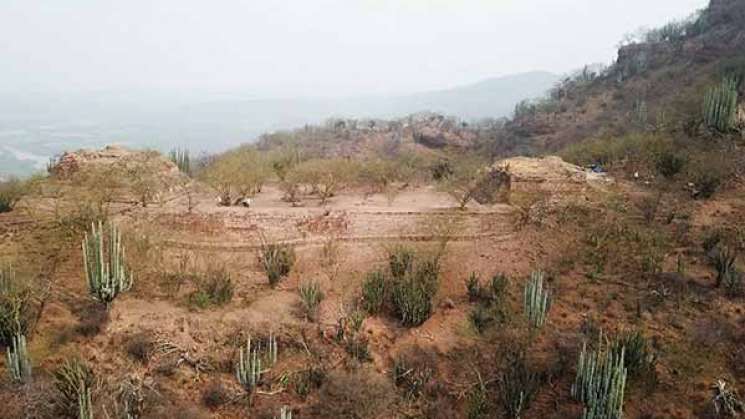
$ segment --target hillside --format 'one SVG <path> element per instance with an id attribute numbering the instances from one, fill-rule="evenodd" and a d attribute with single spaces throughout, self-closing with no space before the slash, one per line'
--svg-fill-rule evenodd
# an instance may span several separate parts
<path id="1" fill-rule="evenodd" d="M 713 0 L 708 8 L 688 20 L 671 23 L 662 28 L 652 30 L 619 49 L 616 63 L 602 70 L 579 73 L 574 77 L 566 79 L 543 100 L 526 102 L 521 113 L 508 124 L 493 149 L 497 153 L 528 153 L 556 152 L 571 144 L 592 138 L 620 136 L 634 132 L 665 131 L 673 135 L 696 136 L 702 113 L 704 95 L 707 88 L 720 82 L 721 78 L 729 74 L 742 78 L 745 64 L 745 3 L 735 0 Z M 745 87 L 740 83 L 740 95 Z"/>
<path id="2" fill-rule="evenodd" d="M 745 94 L 745 1 L 711 0 L 711 5 L 694 18 L 651 31 L 620 49 L 617 63 L 606 69 L 589 67 L 561 82 L 547 97 L 517 104 L 513 119 L 491 118 L 475 123 L 427 112 L 389 118 L 330 118 L 325 123 L 263 134 L 257 142 L 201 157 L 179 148 L 169 154 L 114 146 L 66 152 L 50 163 L 48 174 L 24 181 L 0 182 L 0 345 L 8 354 L 0 359 L 0 417 L 41 419 L 146 418 L 223 419 L 253 418 L 602 419 L 731 419 L 745 416 Z M 442 92 L 426 96 L 433 101 L 454 93 Z"/>

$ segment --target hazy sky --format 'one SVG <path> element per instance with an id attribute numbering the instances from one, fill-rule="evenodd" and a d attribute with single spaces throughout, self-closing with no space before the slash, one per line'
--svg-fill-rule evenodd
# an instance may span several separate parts
<path id="1" fill-rule="evenodd" d="M 673 18 L 681 18 L 706 5 L 706 0 L 217 0 L 0 0 L 0 90 L 51 89 L 65 91 L 120 89 L 241 90 L 264 96 L 335 95 L 404 92 L 455 86 L 494 76 L 533 70 L 564 72 L 592 62 L 609 62 L 615 58 L 615 46 L 624 34 L 643 26 L 658 26 Z"/>

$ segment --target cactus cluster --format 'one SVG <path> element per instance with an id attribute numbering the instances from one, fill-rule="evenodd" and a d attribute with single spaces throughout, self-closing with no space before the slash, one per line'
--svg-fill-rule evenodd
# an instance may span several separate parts
<path id="1" fill-rule="evenodd" d="M 169 159 L 178 167 L 180 171 L 187 175 L 191 176 L 192 173 L 191 166 L 190 154 L 188 149 L 172 149 L 169 154 Z"/>
<path id="2" fill-rule="evenodd" d="M 270 368 L 277 362 L 278 348 L 276 337 L 270 333 L 266 350 L 263 352 L 260 345 L 252 346 L 251 336 L 248 336 L 245 347 L 240 348 L 238 361 L 236 364 L 236 377 L 238 381 L 249 393 L 261 383 L 261 377 L 267 370 L 262 368 L 262 364 Z"/>
<path id="3" fill-rule="evenodd" d="M 543 326 L 547 318 L 551 302 L 549 290 L 544 287 L 544 274 L 541 270 L 531 273 L 531 277 L 526 284 L 524 290 L 524 313 L 530 325 L 535 328 L 539 328 Z"/>
<path id="4" fill-rule="evenodd" d="M 720 85 L 710 88 L 707 92 L 704 99 L 704 120 L 708 128 L 713 128 L 721 132 L 726 132 L 730 130 L 735 126 L 737 114 L 737 102 L 738 98 L 737 85 L 737 81 L 733 78 L 724 78 Z"/>
<path id="5" fill-rule="evenodd" d="M 8 346 L 6 356 L 7 364 L 11 380 L 19 383 L 28 381 L 31 377 L 32 371 L 31 362 L 27 350 L 25 335 L 19 334 L 12 338 L 12 344 Z"/>
<path id="6" fill-rule="evenodd" d="M 61 402 L 61 406 L 65 411 L 67 416 L 78 416 L 79 419 L 93 419 L 93 405 L 91 392 L 96 380 L 90 367 L 81 360 L 76 358 L 72 358 L 65 361 L 54 373 L 55 383 Z"/>
<path id="7" fill-rule="evenodd" d="M 83 260 L 90 293 L 95 299 L 109 307 L 112 301 L 122 292 L 128 291 L 133 283 L 132 273 L 128 271 L 125 261 L 125 250 L 123 246 L 120 233 L 116 226 L 112 223 L 108 225 L 108 240 L 105 236 L 103 224 L 100 220 L 97 224 L 93 223 L 90 235 L 86 233 L 83 243 Z"/>
<path id="8" fill-rule="evenodd" d="M 33 296 L 30 285 L 26 282 L 16 280 L 16 273 L 11 265 L 0 267 L 0 344 L 7 346 L 11 346 L 15 336 L 27 333 L 30 320 L 31 303 Z"/>
<path id="9" fill-rule="evenodd" d="M 625 348 L 621 348 L 620 352 L 613 350 L 601 334 L 599 347 L 595 350 L 588 350 L 587 345 L 584 344 L 578 361 L 576 377 L 571 392 L 573 397 L 584 404 L 585 408 L 582 419 L 620 419 L 623 414 L 623 404 L 627 370 L 624 365 Z"/>

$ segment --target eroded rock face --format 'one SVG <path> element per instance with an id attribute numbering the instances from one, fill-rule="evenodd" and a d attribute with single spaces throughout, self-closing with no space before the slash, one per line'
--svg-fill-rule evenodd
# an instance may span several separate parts
<path id="1" fill-rule="evenodd" d="M 146 164 L 156 171 L 166 176 L 179 176 L 179 170 L 171 161 L 151 151 L 133 151 L 117 145 L 110 145 L 100 150 L 80 150 L 73 152 L 65 152 L 50 170 L 51 174 L 60 178 L 69 178 L 82 169 L 106 166 L 116 166 L 125 170 L 133 168 L 138 165 Z"/>
<path id="2" fill-rule="evenodd" d="M 563 191 L 579 190 L 589 185 L 610 181 L 604 174 L 593 173 L 583 168 L 564 161 L 558 156 L 548 156 L 541 158 L 517 157 L 506 159 L 497 163 L 494 167 L 507 167 L 510 175 L 510 191 L 540 191 L 552 193 Z"/>

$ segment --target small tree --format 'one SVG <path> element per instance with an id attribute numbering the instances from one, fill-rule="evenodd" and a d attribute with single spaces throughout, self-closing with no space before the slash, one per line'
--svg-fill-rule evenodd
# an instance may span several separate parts
<path id="1" fill-rule="evenodd" d="M 155 199 L 163 186 L 162 175 L 160 171 L 161 155 L 156 151 L 151 150 L 136 154 L 133 161 L 126 163 L 126 171 L 127 175 L 126 180 L 128 185 L 135 194 L 141 205 L 145 207 Z"/>
<path id="2" fill-rule="evenodd" d="M 335 158 L 336 159 L 314 159 L 302 162 L 293 169 L 294 175 L 297 179 L 302 179 L 304 183 L 310 185 L 314 194 L 319 196 L 322 206 L 341 189 L 345 186 L 352 180 L 353 166 L 352 162 L 348 160 Z"/>
<path id="3" fill-rule="evenodd" d="M 98 225 L 93 224 L 90 234 L 86 233 L 83 243 L 83 260 L 90 293 L 97 301 L 105 304 L 108 310 L 112 301 L 122 292 L 128 291 L 133 283 L 133 277 L 126 265 L 125 252 L 119 231 L 113 223 L 108 223 L 108 237 L 104 236 L 103 223 L 99 221 Z"/>
<path id="4" fill-rule="evenodd" d="M 478 158 L 468 157 L 462 157 L 448 162 L 448 171 L 441 173 L 441 177 L 439 183 L 440 189 L 449 194 L 458 204 L 459 209 L 463 210 L 474 197 L 478 193 L 478 189 L 484 176 L 483 170 L 484 162 Z"/>
<path id="5" fill-rule="evenodd" d="M 202 178 L 219 193 L 221 205 L 229 206 L 244 198 L 251 197 L 260 192 L 269 174 L 267 161 L 261 154 L 252 147 L 245 146 L 219 156 L 205 168 Z"/>

